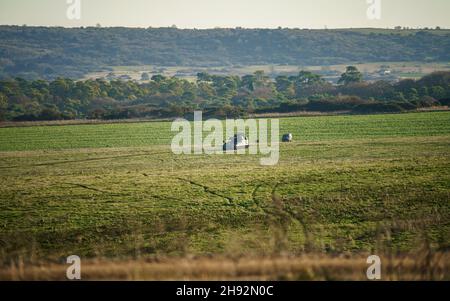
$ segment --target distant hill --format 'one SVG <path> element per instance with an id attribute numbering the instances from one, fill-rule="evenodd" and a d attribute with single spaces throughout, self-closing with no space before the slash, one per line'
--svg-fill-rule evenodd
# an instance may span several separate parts
<path id="1" fill-rule="evenodd" d="M 450 61 L 450 30 L 394 30 L 374 29 L 320 30 L 284 29 L 211 29 L 207 30 L 164 28 L 139 29 L 133 28 L 74 28 L 11 26 L 0 26 L 0 77 L 17 76 L 28 78 L 43 78 L 50 79 L 60 76 L 78 78 L 89 72 L 106 69 L 111 66 L 148 65 L 171 66 L 212 66 L 269 64 L 314 65 L 343 64 L 353 62 L 384 62 L 393 61 L 446 62 Z"/>

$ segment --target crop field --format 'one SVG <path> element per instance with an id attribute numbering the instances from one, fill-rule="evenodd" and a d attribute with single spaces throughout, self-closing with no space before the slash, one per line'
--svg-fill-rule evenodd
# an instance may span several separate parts
<path id="1" fill-rule="evenodd" d="M 270 64 L 266 65 L 232 66 L 203 67 L 193 66 L 153 66 L 149 65 L 129 66 L 114 66 L 108 67 L 112 70 L 102 71 L 98 71 L 86 74 L 82 79 L 91 79 L 106 78 L 110 73 L 117 77 L 124 76 L 129 76 L 131 79 L 139 81 L 143 72 L 149 73 L 151 76 L 155 74 L 161 74 L 165 76 L 176 76 L 191 81 L 196 81 L 198 72 L 205 72 L 218 75 L 237 75 L 242 76 L 252 74 L 256 71 L 261 70 L 273 77 L 280 75 L 296 75 L 299 71 L 304 70 L 313 72 L 332 71 L 336 73 L 335 77 L 343 73 L 348 65 L 353 65 L 363 72 L 369 74 L 377 73 L 380 69 L 387 68 L 382 66 L 388 66 L 392 73 L 401 78 L 419 78 L 427 74 L 437 71 L 448 70 L 450 67 L 449 63 L 399 62 L 378 62 L 364 63 L 355 61 L 351 63 L 325 66 L 302 65 L 304 66 L 292 65 L 282 65 Z"/>
<path id="2" fill-rule="evenodd" d="M 253 258 L 247 265 L 256 267 L 255 258 L 281 260 L 280 267 L 295 263 L 297 268 L 288 269 L 286 273 L 274 272 L 256 278 L 244 271 L 240 278 L 251 279 L 329 279 L 324 275 L 305 274 L 301 258 L 320 258 L 335 267 L 336 256 L 344 256 L 343 261 L 361 257 L 356 266 L 365 266 L 365 254 L 404 258 L 411 265 L 415 258 L 424 258 L 429 271 L 440 271 L 422 276 L 423 270 L 412 269 L 407 273 L 435 279 L 450 279 L 448 253 L 450 246 L 450 112 L 425 112 L 419 113 L 384 115 L 295 117 L 280 119 L 280 133 L 293 132 L 294 142 L 280 145 L 280 159 L 276 166 L 260 166 L 259 155 L 176 155 L 171 152 L 170 143 L 175 133 L 170 131 L 171 122 L 155 122 L 0 128 L 0 278 L 31 278 L 25 273 L 17 274 L 21 267 L 63 263 L 71 253 L 90 260 L 103 260 L 108 267 L 114 270 L 111 261 L 141 261 L 147 263 L 162 257 L 169 263 L 196 257 L 202 262 L 216 257 L 228 264 L 242 258 Z M 174 274 L 164 278 L 205 278 Z M 213 274 L 212 278 L 223 279 L 224 275 Z M 145 278 L 162 278 L 153 274 Z M 115 278 L 108 271 L 106 278 Z"/>

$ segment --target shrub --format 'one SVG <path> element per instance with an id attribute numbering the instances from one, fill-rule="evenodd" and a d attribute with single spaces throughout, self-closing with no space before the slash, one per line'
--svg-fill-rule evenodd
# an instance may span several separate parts
<path id="1" fill-rule="evenodd" d="M 370 113 L 381 112 L 386 113 L 401 112 L 405 110 L 397 103 L 391 103 L 375 102 L 373 103 L 369 103 L 357 105 L 353 110 L 354 112 L 363 113 Z"/>
<path id="2" fill-rule="evenodd" d="M 437 100 L 432 97 L 428 96 L 423 96 L 419 101 L 419 106 L 422 107 L 431 107 L 436 105 L 440 105 L 440 104 Z"/>

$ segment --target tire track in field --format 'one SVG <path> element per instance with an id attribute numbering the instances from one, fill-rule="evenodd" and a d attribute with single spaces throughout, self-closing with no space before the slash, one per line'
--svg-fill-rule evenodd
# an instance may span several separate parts
<path id="1" fill-rule="evenodd" d="M 234 200 L 233 198 L 222 194 L 218 193 L 207 186 L 193 181 L 188 179 L 180 178 L 182 177 L 177 177 L 176 179 L 189 183 L 192 185 L 199 187 L 200 187 L 205 191 L 203 192 L 208 193 L 225 199 L 231 204 L 233 204 Z"/>
<path id="2" fill-rule="evenodd" d="M 24 167 L 30 167 L 49 166 L 58 165 L 60 164 L 79 163 L 87 162 L 104 160 L 113 159 L 124 158 L 135 157 L 146 156 L 164 154 L 169 154 L 170 152 L 165 151 L 167 152 L 160 152 L 150 153 L 140 154 L 124 155 L 105 157 L 93 158 L 89 158 L 85 159 L 75 160 L 59 161 L 43 163 L 24 165 L 4 166 L 0 166 L 0 169 L 8 169 Z"/>
<path id="3" fill-rule="evenodd" d="M 91 187 L 83 184 L 75 183 L 62 183 L 60 184 L 66 185 L 70 185 L 76 187 L 78 187 L 89 190 L 106 194 L 109 194 L 113 196 L 124 196 L 129 194 L 119 194 L 108 191 L 103 190 L 95 188 L 96 187 Z"/>
<path id="4" fill-rule="evenodd" d="M 262 185 L 263 184 L 256 184 L 252 192 L 252 199 L 255 204 L 260 207 L 260 201 L 256 199 L 256 194 L 259 189 Z"/>
<path id="5" fill-rule="evenodd" d="M 301 226 L 303 230 L 303 233 L 305 237 L 305 247 L 307 251 L 312 247 L 312 236 L 308 226 L 302 214 L 298 213 L 297 211 L 293 211 L 289 206 L 286 206 L 286 204 L 276 193 L 276 191 L 280 185 L 287 184 L 283 182 L 277 182 L 272 189 L 272 202 L 277 210 L 281 211 L 288 215 L 291 219 L 296 220 Z"/>
<path id="6" fill-rule="evenodd" d="M 93 187 L 84 184 L 74 183 L 60 183 L 64 185 L 69 185 L 82 188 L 93 191 L 111 195 L 112 196 L 130 196 L 130 194 L 120 193 L 115 193 L 108 191 L 103 190 Z M 172 200 L 177 201 L 181 201 L 181 200 L 174 197 L 164 196 L 152 194 L 151 195 L 147 195 L 149 196 L 162 201 Z"/>
<path id="7" fill-rule="evenodd" d="M 261 209 L 265 216 L 264 218 L 272 233 L 272 237 L 274 240 L 274 252 L 281 252 L 285 251 L 288 245 L 288 238 L 289 223 L 291 218 L 282 208 L 282 204 L 280 198 L 275 196 L 275 191 L 278 184 L 273 187 L 271 193 L 271 202 L 267 204 L 261 204 L 261 202 L 257 200 L 256 195 L 257 191 L 264 185 L 266 187 L 270 187 L 270 185 L 260 184 L 255 185 L 252 195 L 252 198 L 255 204 Z"/>

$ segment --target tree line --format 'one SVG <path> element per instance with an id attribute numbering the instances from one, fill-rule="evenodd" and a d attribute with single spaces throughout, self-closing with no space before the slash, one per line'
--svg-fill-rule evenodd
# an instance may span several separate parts
<path id="1" fill-rule="evenodd" d="M 450 72 L 435 72 L 417 80 L 407 79 L 393 83 L 384 81 L 370 82 L 363 81 L 362 75 L 356 67 L 349 66 L 341 76 L 338 85 L 330 84 L 319 75 L 305 70 L 291 76 L 281 76 L 271 79 L 262 71 L 240 77 L 233 75 L 224 76 L 198 72 L 196 81 L 160 75 L 155 75 L 145 82 L 113 80 L 109 81 L 102 79 L 77 81 L 65 78 L 58 78 L 54 80 L 28 80 L 20 78 L 0 80 L 0 120 L 24 121 L 29 120 L 101 119 L 146 118 L 160 118 L 188 116 L 193 110 L 203 110 L 205 114 L 221 118 L 245 116 L 252 113 L 307 111 L 344 111 L 361 113 L 382 112 L 398 112 L 432 106 L 449 105 L 450 91 Z"/>

